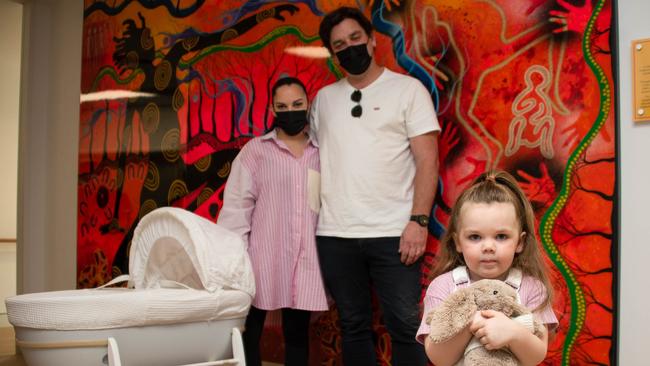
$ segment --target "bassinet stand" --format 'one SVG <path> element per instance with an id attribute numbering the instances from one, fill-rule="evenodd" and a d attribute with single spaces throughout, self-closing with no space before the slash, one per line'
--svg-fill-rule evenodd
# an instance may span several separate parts
<path id="1" fill-rule="evenodd" d="M 122 366 L 118 343 L 112 336 L 105 340 L 79 341 L 62 341 L 54 343 L 42 343 L 28 342 L 16 340 L 17 345 L 22 348 L 54 349 L 88 347 L 107 347 L 107 360 L 108 366 Z M 178 366 L 208 366 L 225 365 L 246 366 L 241 332 L 237 327 L 233 328 L 231 337 L 233 358 L 228 359 L 181 365 Z"/>
<path id="2" fill-rule="evenodd" d="M 181 366 L 206 366 L 227 365 L 246 366 L 241 331 L 237 328 L 232 328 L 232 346 L 233 358 L 229 359 L 199 363 L 187 364 Z M 122 366 L 119 353 L 119 348 L 114 338 L 110 337 L 107 342 L 108 358 L 108 366 Z"/>

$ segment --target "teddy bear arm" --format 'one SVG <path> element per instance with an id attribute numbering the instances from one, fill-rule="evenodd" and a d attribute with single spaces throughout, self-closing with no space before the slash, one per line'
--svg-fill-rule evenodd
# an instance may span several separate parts
<path id="1" fill-rule="evenodd" d="M 471 318 L 468 314 L 453 311 L 448 307 L 441 306 L 432 310 L 428 315 L 430 331 L 429 334 L 429 338 L 436 343 L 442 343 L 452 338 L 463 330 L 468 325 Z"/>
<path id="2" fill-rule="evenodd" d="M 473 295 L 469 292 L 463 289 L 455 292 L 448 297 L 438 306 L 430 311 L 427 317 L 427 321 L 431 330 L 429 336 L 435 343 L 441 343 L 451 338 L 468 326 L 474 314 L 477 310 L 474 300 Z"/>

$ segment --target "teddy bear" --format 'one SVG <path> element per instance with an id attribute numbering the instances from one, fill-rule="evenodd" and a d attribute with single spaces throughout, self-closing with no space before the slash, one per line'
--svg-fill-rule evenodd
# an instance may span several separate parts
<path id="1" fill-rule="evenodd" d="M 476 311 L 487 310 L 493 310 L 501 312 L 507 316 L 521 322 L 537 336 L 541 338 L 543 325 L 533 318 L 530 310 L 518 303 L 516 290 L 504 282 L 499 280 L 484 279 L 473 283 L 469 286 L 458 290 L 449 295 L 440 305 L 430 311 L 427 317 L 427 324 L 433 324 L 429 337 L 433 343 L 443 343 L 457 334 L 470 323 Z M 464 366 L 515 366 L 519 364 L 515 356 L 508 349 L 488 350 L 474 337 L 464 352 Z"/>

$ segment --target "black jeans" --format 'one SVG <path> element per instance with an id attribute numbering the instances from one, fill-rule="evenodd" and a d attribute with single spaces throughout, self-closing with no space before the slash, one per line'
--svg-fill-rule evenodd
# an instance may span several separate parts
<path id="1" fill-rule="evenodd" d="M 342 337 L 343 363 L 348 366 L 377 366 L 372 334 L 371 283 L 377 293 L 383 314 L 384 321 L 392 342 L 392 366 L 420 365 L 426 365 L 426 357 L 423 346 L 414 339 L 420 323 L 419 301 L 420 293 L 421 259 L 408 267 L 400 261 L 399 245 L 400 237 L 350 239 L 344 238 L 318 236 L 317 247 L 324 281 L 334 299 L 339 312 Z"/>
<path id="2" fill-rule="evenodd" d="M 308 365 L 309 352 L 309 325 L 311 312 L 297 309 L 282 308 L 282 325 L 285 342 L 285 366 L 304 366 Z M 252 306 L 251 307 L 245 323 L 245 330 L 242 335 L 244 346 L 246 362 L 248 366 L 261 366 L 260 345 L 260 341 L 262 334 L 267 311 L 256 308 Z"/>

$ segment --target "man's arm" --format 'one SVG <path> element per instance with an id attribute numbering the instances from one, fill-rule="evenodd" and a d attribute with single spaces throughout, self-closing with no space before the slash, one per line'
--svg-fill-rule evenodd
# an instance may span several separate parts
<path id="1" fill-rule="evenodd" d="M 414 193 L 412 210 L 411 211 L 412 215 L 428 215 L 430 214 L 437 188 L 438 172 L 438 142 L 437 144 L 438 131 L 434 131 L 410 138 L 410 147 L 415 160 L 416 170 L 414 181 Z M 402 234 L 400 245 L 401 260 L 404 264 L 409 265 L 413 263 L 423 254 L 426 247 L 428 229 L 410 220 Z"/>

